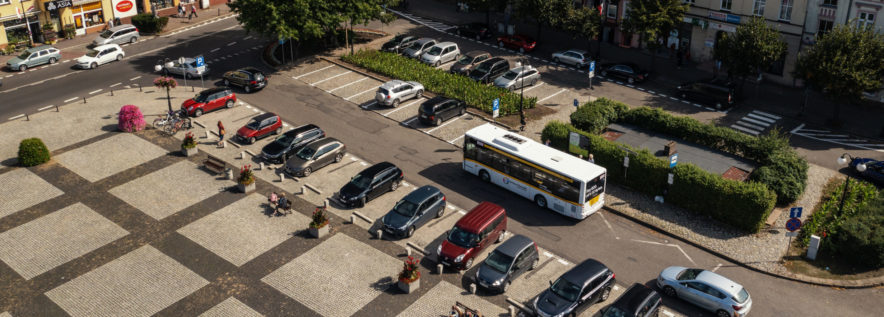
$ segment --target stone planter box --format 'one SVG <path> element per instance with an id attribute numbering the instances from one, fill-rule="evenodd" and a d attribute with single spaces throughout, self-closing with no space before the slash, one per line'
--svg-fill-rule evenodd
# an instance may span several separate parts
<path id="1" fill-rule="evenodd" d="M 329 225 L 327 224 L 321 228 L 317 228 L 309 227 L 308 230 L 311 236 L 315 238 L 321 238 L 328 234 L 329 230 Z"/>
<path id="2" fill-rule="evenodd" d="M 247 194 L 252 192 L 255 191 L 256 187 L 256 183 L 254 182 L 248 185 L 238 184 L 237 184 L 240 191 Z"/>
<path id="3" fill-rule="evenodd" d="M 401 281 L 398 281 L 397 284 L 400 290 L 401 290 L 407 294 L 409 294 L 415 291 L 419 288 L 420 284 L 420 280 L 418 277 L 418 279 L 410 283 L 405 283 Z"/>
<path id="4" fill-rule="evenodd" d="M 182 148 L 182 153 L 186 156 L 184 157 L 189 157 L 194 156 L 198 154 L 198 148 L 194 147 L 192 148 Z"/>

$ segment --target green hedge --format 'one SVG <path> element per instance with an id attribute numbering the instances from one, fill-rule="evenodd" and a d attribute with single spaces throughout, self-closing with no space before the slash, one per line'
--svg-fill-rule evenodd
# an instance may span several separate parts
<path id="1" fill-rule="evenodd" d="M 161 17 L 157 18 L 151 13 L 144 13 L 136 15 L 132 18 L 132 24 L 138 29 L 140 34 L 156 34 L 160 33 L 164 29 L 168 22 L 169 17 Z"/>
<path id="2" fill-rule="evenodd" d="M 625 104 L 605 98 L 600 98 L 595 101 L 589 103 L 579 108 L 569 116 L 572 125 L 581 130 L 594 134 L 600 134 L 606 126 L 612 122 L 616 122 L 624 112 L 630 110 Z"/>
<path id="3" fill-rule="evenodd" d="M 50 160 L 50 154 L 48 149 L 40 138 L 29 138 L 21 141 L 18 153 L 18 160 L 22 165 L 27 167 L 34 166 L 44 163 Z"/>
<path id="4" fill-rule="evenodd" d="M 674 184 L 670 187 L 666 197 L 666 201 L 698 214 L 707 215 L 720 221 L 750 232 L 757 232 L 761 229 L 774 206 L 776 195 L 763 184 L 754 182 L 741 182 L 725 179 L 718 175 L 707 172 L 691 164 L 679 164 L 674 170 Z M 587 155 L 587 150 L 569 145 L 569 132 L 576 132 L 587 137 L 596 163 L 606 168 L 608 181 L 625 185 L 635 190 L 650 196 L 662 195 L 667 186 L 666 182 L 669 172 L 668 161 L 657 158 L 647 150 L 637 150 L 627 146 L 608 141 L 602 137 L 582 131 L 571 125 L 556 121 L 550 121 L 543 130 L 541 136 L 544 141 L 549 140 L 551 146 L 574 154 Z M 631 150 L 629 167 L 625 171 L 622 163 L 626 152 L 622 148 Z"/>
<path id="5" fill-rule="evenodd" d="M 464 101 L 470 106 L 487 113 L 492 113 L 492 104 L 494 99 L 500 98 L 499 115 L 518 114 L 520 95 L 492 85 L 487 85 L 476 82 L 464 76 L 457 75 L 436 69 L 419 61 L 388 52 L 372 51 L 359 51 L 352 55 L 346 55 L 342 57 L 344 61 L 393 78 L 408 81 L 416 81 L 420 83 L 429 91 L 446 97 L 459 99 Z M 535 107 L 536 97 L 525 97 L 523 101 L 524 110 Z"/>

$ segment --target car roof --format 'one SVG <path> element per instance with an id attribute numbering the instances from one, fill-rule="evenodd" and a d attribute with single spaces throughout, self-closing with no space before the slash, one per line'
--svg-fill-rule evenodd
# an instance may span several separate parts
<path id="1" fill-rule="evenodd" d="M 378 163 L 367 168 L 360 172 L 359 174 L 367 176 L 373 176 L 378 174 L 379 173 L 392 167 L 397 167 L 392 163 L 388 162 L 384 162 Z"/>
<path id="2" fill-rule="evenodd" d="M 434 46 L 441 46 L 439 47 L 445 46 L 449 46 L 456 45 L 456 43 L 452 42 L 440 42 L 442 43 L 438 43 Z"/>
<path id="3" fill-rule="evenodd" d="M 251 119 L 253 120 L 262 121 L 273 117 L 277 117 L 276 113 L 268 112 L 256 116 Z"/>
<path id="4" fill-rule="evenodd" d="M 214 88 L 211 88 L 203 90 L 198 94 L 208 94 L 215 93 L 223 91 L 229 90 L 229 88 L 223 87 L 218 87 Z"/>
<path id="5" fill-rule="evenodd" d="M 510 69 L 510 71 L 511 71 L 519 73 L 528 71 L 534 69 L 534 67 L 529 65 L 525 65 L 517 67 Z"/>
<path id="6" fill-rule="evenodd" d="M 587 283 L 591 279 L 601 273 L 610 270 L 605 265 L 598 261 L 593 259 L 587 259 L 563 274 L 561 277 L 573 283 L 582 285 Z"/>
<path id="7" fill-rule="evenodd" d="M 254 67 L 245 67 L 238 70 L 246 72 L 251 73 L 262 73 L 264 72 L 259 69 Z"/>
<path id="8" fill-rule="evenodd" d="M 391 89 L 399 86 L 405 84 L 405 81 L 395 79 L 384 83 L 380 88 Z"/>
<path id="9" fill-rule="evenodd" d="M 588 54 L 587 53 L 587 51 L 583 50 L 572 49 L 570 50 L 565 51 L 567 52 L 571 52 L 578 53 L 582 55 Z"/>
<path id="10" fill-rule="evenodd" d="M 694 279 L 715 287 L 730 294 L 730 295 L 735 296 L 743 289 L 743 287 L 727 278 L 711 271 L 704 270 Z"/>
<path id="11" fill-rule="evenodd" d="M 625 311 L 633 312 L 640 308 L 645 301 L 657 293 L 654 290 L 640 283 L 635 283 L 627 289 L 611 306 L 618 307 Z"/>
<path id="12" fill-rule="evenodd" d="M 456 222 L 456 226 L 469 232 L 477 233 L 485 227 L 489 223 L 488 220 L 496 217 L 500 213 L 505 213 L 505 209 L 499 205 L 485 201 L 487 202 L 482 202 L 476 206 Z"/>
<path id="13" fill-rule="evenodd" d="M 118 44 L 102 44 L 104 45 L 99 45 L 92 48 L 93 50 L 98 51 L 109 48 L 114 47 L 122 49 L 121 48 Z"/>
<path id="14" fill-rule="evenodd" d="M 126 29 L 135 28 L 135 26 L 131 24 L 122 24 L 117 26 L 116 26 L 109 29 L 110 31 L 114 32 Z"/>
<path id="15" fill-rule="evenodd" d="M 55 48 L 49 45 L 41 45 L 24 50 L 30 53 L 38 52 L 46 49 Z"/>
<path id="16" fill-rule="evenodd" d="M 483 63 L 495 64 L 502 61 L 505 62 L 507 60 L 501 57 L 493 57 L 481 63 L 485 64 Z"/>
<path id="17" fill-rule="evenodd" d="M 284 133 L 294 136 L 301 133 L 311 131 L 315 129 L 317 129 L 321 130 L 319 127 L 313 124 L 307 124 L 295 128 Z"/>
<path id="18" fill-rule="evenodd" d="M 430 41 L 434 41 L 436 40 L 432 38 L 428 38 L 424 37 L 426 38 L 421 38 L 416 41 L 421 44 L 425 44 L 425 43 Z"/>
<path id="19" fill-rule="evenodd" d="M 480 55 L 489 54 L 490 56 L 490 53 L 486 51 L 479 50 L 475 50 L 473 51 L 468 52 L 464 55 L 471 57 L 475 57 Z"/>
<path id="20" fill-rule="evenodd" d="M 437 194 L 441 193 L 441 190 L 431 185 L 425 185 L 419 188 L 418 188 L 406 195 L 403 199 L 411 202 L 418 203 L 422 202 L 428 198 Z"/>
<path id="21" fill-rule="evenodd" d="M 451 100 L 453 99 L 451 98 L 450 98 L 442 96 L 436 96 L 429 100 L 423 103 L 423 104 L 428 105 L 434 105 L 439 104 L 446 101 Z"/>
<path id="22" fill-rule="evenodd" d="M 512 35 L 513 38 L 520 38 L 529 41 L 533 41 L 533 38 L 530 37 L 526 35 L 518 34 Z"/>
<path id="23" fill-rule="evenodd" d="M 508 256 L 515 257 L 516 255 L 527 247 L 534 245 L 534 241 L 527 237 L 522 235 L 515 235 L 507 240 L 495 249 L 497 251 Z"/>
<path id="24" fill-rule="evenodd" d="M 339 143 L 343 144 L 342 142 L 337 139 L 330 137 L 328 138 L 324 138 L 315 140 L 307 144 L 305 147 L 309 147 L 316 148 L 327 145 L 333 143 Z"/>

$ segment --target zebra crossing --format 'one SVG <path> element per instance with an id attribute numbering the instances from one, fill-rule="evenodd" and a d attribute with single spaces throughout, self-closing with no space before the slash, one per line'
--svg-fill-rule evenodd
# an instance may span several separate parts
<path id="1" fill-rule="evenodd" d="M 439 22 L 407 13 L 390 9 L 386 9 L 402 17 L 412 21 L 436 30 L 442 32 L 446 32 L 456 27 L 445 23 Z"/>
<path id="2" fill-rule="evenodd" d="M 860 138 L 847 134 L 821 129 L 806 129 L 804 124 L 802 124 L 789 132 L 793 134 L 820 141 L 847 146 L 884 153 L 884 143 L 880 140 L 872 140 Z"/>
<path id="3" fill-rule="evenodd" d="M 734 124 L 730 126 L 731 128 L 751 135 L 756 136 L 762 133 L 776 122 L 781 119 L 781 117 L 773 114 L 757 110 L 754 110 L 741 118 Z"/>

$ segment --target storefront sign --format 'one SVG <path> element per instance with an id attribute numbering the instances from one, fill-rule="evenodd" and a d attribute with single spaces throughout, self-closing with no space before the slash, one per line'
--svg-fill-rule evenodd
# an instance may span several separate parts
<path id="1" fill-rule="evenodd" d="M 112 4 L 115 18 L 123 18 L 132 16 L 136 15 L 135 3 L 131 0 L 112 0 Z"/>
<path id="2" fill-rule="evenodd" d="M 709 14 L 709 18 L 711 19 L 723 21 L 727 21 L 727 17 L 728 15 L 724 13 L 715 11 L 710 11 Z"/>
<path id="3" fill-rule="evenodd" d="M 72 1 L 70 0 L 59 0 L 57 1 L 48 1 L 44 3 L 44 5 L 47 11 L 55 11 L 64 8 L 73 6 L 72 5 Z"/>
<path id="4" fill-rule="evenodd" d="M 734 26 L 721 23 L 714 22 L 709 24 L 712 29 L 720 30 L 728 32 L 734 32 L 736 31 L 736 27 Z"/>
<path id="5" fill-rule="evenodd" d="M 741 23 L 740 22 L 740 16 L 729 14 L 727 14 L 726 22 L 737 24 Z"/>

